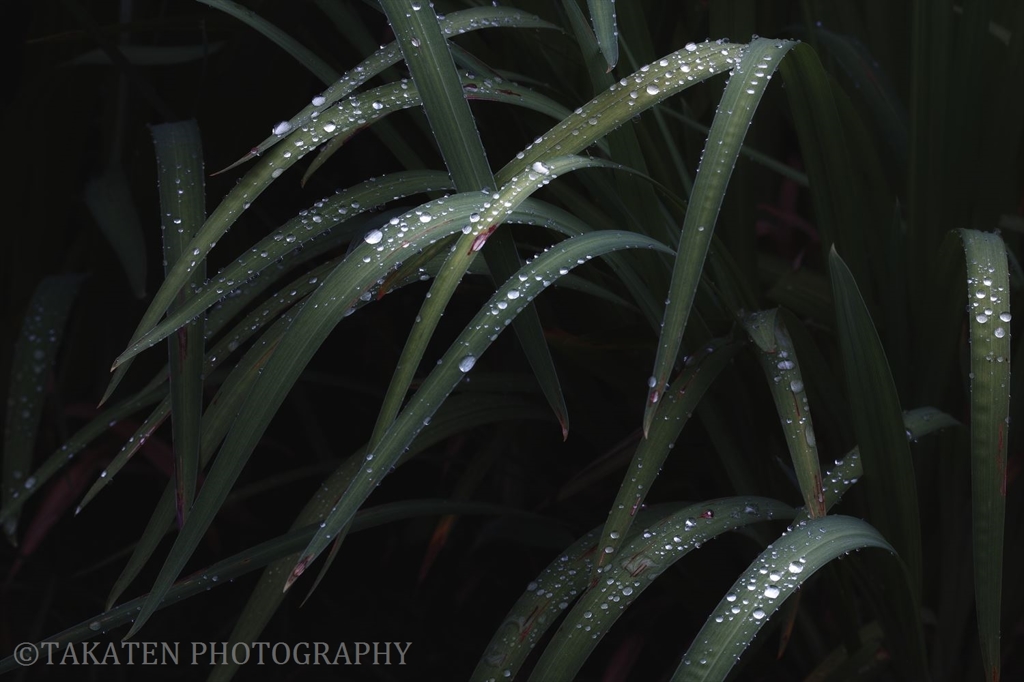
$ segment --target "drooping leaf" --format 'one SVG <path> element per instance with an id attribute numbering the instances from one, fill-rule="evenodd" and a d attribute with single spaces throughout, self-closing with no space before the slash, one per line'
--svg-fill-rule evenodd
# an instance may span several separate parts
<path id="1" fill-rule="evenodd" d="M 664 248 L 656 242 L 640 235 L 617 232 L 594 232 L 561 242 L 524 267 L 517 276 L 504 283 L 455 341 L 372 452 L 368 453 L 362 470 L 351 486 L 337 502 L 324 526 L 307 548 L 291 573 L 286 589 L 299 577 L 339 530 L 349 522 L 353 512 L 360 507 L 382 476 L 381 472 L 387 472 L 422 427 L 423 420 L 428 419 L 464 375 L 469 372 L 492 341 L 523 308 L 520 297 L 526 302 L 563 274 L 592 257 L 609 251 L 627 248 Z"/>
<path id="2" fill-rule="evenodd" d="M 791 518 L 793 510 L 780 502 L 764 498 L 728 498 L 690 505 L 633 534 L 631 541 L 624 545 L 621 555 L 608 565 L 600 580 L 595 579 L 567 616 L 546 648 L 529 680 L 538 682 L 574 679 L 585 661 L 604 635 L 628 607 L 675 562 L 723 533 L 757 522 Z M 599 556 L 603 550 L 600 544 L 595 549 Z"/>
<path id="3" fill-rule="evenodd" d="M 654 418 L 657 402 L 665 390 L 670 372 L 676 361 L 716 222 L 743 139 L 772 74 L 795 43 L 758 38 L 744 49 L 741 60 L 735 63 L 709 134 L 684 221 L 657 350 L 644 418 L 644 432 L 648 432 Z"/>
<path id="4" fill-rule="evenodd" d="M 844 516 L 828 516 L 817 520 L 801 521 L 764 551 L 739 578 L 714 610 L 683 658 L 672 680 L 724 680 L 737 661 L 737 653 L 744 651 L 763 626 L 791 594 L 827 563 L 850 552 L 864 548 L 879 548 L 890 552 L 894 551 L 880 533 L 862 520 Z"/>

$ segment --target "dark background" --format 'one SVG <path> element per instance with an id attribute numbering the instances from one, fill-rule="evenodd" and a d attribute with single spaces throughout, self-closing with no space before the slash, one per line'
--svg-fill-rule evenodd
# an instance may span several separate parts
<path id="1" fill-rule="evenodd" d="M 2 27 L 3 206 L 0 389 L 5 395 L 7 370 L 26 305 L 42 276 L 68 272 L 89 274 L 70 318 L 52 381 L 36 454 L 44 458 L 80 426 L 107 386 L 109 364 L 124 348 L 147 303 L 132 296 L 124 271 L 82 200 L 83 186 L 115 158 L 130 179 L 132 197 L 145 231 L 148 295 L 162 278 L 154 158 L 148 124 L 195 118 L 202 132 L 208 172 L 229 165 L 323 89 L 318 80 L 262 36 L 215 10 L 190 2 L 136 3 L 130 24 L 119 22 L 117 2 L 7 2 Z M 632 448 L 636 433 L 655 338 L 639 319 L 600 317 L 600 309 L 576 293 L 552 291 L 539 304 L 574 421 L 571 437 L 563 444 L 555 421 L 504 424 L 469 431 L 424 453 L 390 477 L 370 502 L 452 496 L 466 472 L 481 457 L 495 460 L 472 497 L 542 514 L 548 522 L 488 517 L 460 517 L 437 555 L 429 549 L 437 518 L 402 522 L 351 535 L 319 590 L 300 608 L 315 571 L 300 581 L 260 639 L 271 642 L 412 641 L 407 668 L 243 668 L 236 679 L 465 680 L 510 606 L 542 568 L 577 536 L 602 522 Z M 284 531 L 323 477 L 368 437 L 410 323 L 426 290 L 425 284 L 411 286 L 356 314 L 325 345 L 274 421 L 238 484 L 253 493 L 227 505 L 189 565 L 193 571 Z M 80 493 L 60 492 L 61 476 L 24 511 L 22 532 L 46 498 L 63 508 L 60 517 L 29 550 L 0 545 L 0 654 L 7 655 L 20 641 L 37 641 L 98 613 L 166 481 L 156 450 L 136 458 L 78 518 L 71 515 Z M 581 680 L 665 680 L 707 613 L 760 548 L 744 536 L 728 536 L 679 562 L 629 610 L 592 656 Z M 304 207 L 340 188 L 399 167 L 374 137 L 363 132 L 303 188 L 287 178 L 274 184 L 221 242 L 211 256 L 211 272 Z M 259 572 L 159 612 L 135 639 L 182 642 L 226 640 Z M 684 462 L 671 458 L 650 501 L 703 499 L 728 493 L 725 475 L 696 419 L 676 448 L 693 454 Z M 340 38 L 311 2 L 265 2 L 249 4 L 340 70 L 363 57 Z M 208 57 L 181 64 L 135 67 L 128 73 L 109 66 L 72 66 L 69 60 L 121 39 L 143 45 L 224 44 Z M 475 104 L 485 145 L 496 168 L 544 128 L 529 115 L 514 123 L 493 114 L 495 105 Z M 744 659 L 743 679 L 800 679 L 815 665 L 796 648 L 774 664 L 778 635 L 762 636 Z M 26 679 L 202 679 L 206 670 L 181 668 L 33 668 Z M 489 294 L 488 283 L 469 277 L 441 324 L 435 358 Z M 786 117 L 767 112 L 751 133 L 775 157 L 799 166 L 799 152 Z M 651 33 L 663 53 L 710 34 L 706 3 L 688 3 L 686 27 L 654 26 Z M 504 335 L 480 363 L 484 370 L 529 372 L 513 335 Z M 123 436 L 109 432 L 76 462 L 77 472 L 94 476 L 123 444 Z M 781 179 L 745 162 L 738 175 L 769 206 L 780 202 Z M 782 36 L 800 18 L 795 3 L 772 4 L 760 34 Z M 784 257 L 794 257 L 813 244 L 813 236 L 794 232 L 760 245 Z M 139 359 L 118 395 L 142 386 L 164 362 L 157 351 Z M 773 212 L 748 209 L 726 214 L 745 231 L 776 224 Z M 759 473 L 777 496 L 795 503 L 799 497 L 770 460 Z M 717 399 L 737 400 L 736 409 L 770 400 L 761 385 L 737 387 Z M 208 207 L 214 207 L 240 175 L 235 171 L 207 178 Z M 463 40 L 509 45 L 509 62 L 492 66 L 515 69 L 514 37 L 497 30 Z M 377 45 L 391 40 L 384 17 L 360 5 Z M 693 97 L 699 113 L 711 113 L 721 80 Z M 589 464 L 602 455 L 611 463 L 606 474 L 579 486 Z M 440 169 L 441 160 L 422 136 L 412 135 L 411 144 Z M 762 433 L 774 414 L 749 411 L 750 434 Z M 149 566 L 125 597 L 143 594 L 159 566 Z M 808 605 L 824 599 L 812 581 L 801 593 Z M 906 92 L 903 62 L 891 71 L 899 91 Z M 1018 630 L 1004 633 L 1004 651 L 1021 642 Z M 415 112 L 394 117 L 397 126 L 414 127 Z M 839 644 L 836 628 L 818 633 L 825 643 Z M 791 210 L 810 220 L 805 196 Z M 910 59 L 887 43 L 889 59 Z M 119 112 L 116 95 L 122 86 L 127 100 Z M 166 425 L 153 440 L 170 443 Z M 100 641 L 116 641 L 124 629 L 106 634 Z M 784 457 L 783 443 L 768 448 Z M 535 388 L 525 390 L 543 405 Z"/>

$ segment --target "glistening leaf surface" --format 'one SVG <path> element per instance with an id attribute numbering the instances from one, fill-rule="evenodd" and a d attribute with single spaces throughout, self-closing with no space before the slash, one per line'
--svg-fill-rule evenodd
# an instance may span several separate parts
<path id="1" fill-rule="evenodd" d="M 29 476 L 38 429 L 41 422 L 46 394 L 46 384 L 54 363 L 66 323 L 83 278 L 78 275 L 47 276 L 36 288 L 25 315 L 15 349 L 6 407 L 3 449 L 3 475 L 0 502 L 3 511 L 4 532 L 14 542 L 19 505 L 14 503 L 24 492 L 33 490 L 40 482 L 36 477 Z"/>
<path id="2" fill-rule="evenodd" d="M 559 277 L 590 258 L 611 251 L 628 248 L 665 248 L 657 242 L 641 235 L 618 232 L 594 232 L 561 242 L 539 256 L 499 288 L 441 359 L 391 427 L 386 432 L 373 452 L 368 453 L 362 470 L 334 507 L 324 526 L 307 548 L 293 570 L 289 584 L 299 577 L 359 508 L 422 427 L 455 386 L 471 369 L 490 344 L 534 296 Z"/>
<path id="3" fill-rule="evenodd" d="M 694 640 L 672 678 L 674 682 L 725 679 L 738 660 L 737 652 L 746 650 L 758 632 L 789 596 L 827 563 L 852 551 L 871 547 L 894 551 L 880 533 L 862 520 L 843 516 L 829 516 L 824 518 L 799 522 L 762 553 L 733 585 Z"/>
<path id="4" fill-rule="evenodd" d="M 680 347 L 717 219 L 744 137 L 772 74 L 795 43 L 758 38 L 744 49 L 741 60 L 734 65 L 705 146 L 684 221 L 665 310 L 644 418 L 644 430 L 646 435 L 654 418 L 657 402 L 665 390 Z"/>
<path id="5" fill-rule="evenodd" d="M 999 235 L 971 230 L 960 230 L 967 266 L 968 311 L 970 330 L 970 346 L 972 527 L 975 591 L 979 634 L 986 680 L 1000 679 L 1000 619 L 1002 607 L 1002 576 L 1005 515 L 1010 392 L 1010 286 L 1005 245 Z"/>

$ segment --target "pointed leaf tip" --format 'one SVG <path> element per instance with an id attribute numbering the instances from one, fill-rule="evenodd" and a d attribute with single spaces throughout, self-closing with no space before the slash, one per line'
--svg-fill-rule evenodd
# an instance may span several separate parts
<path id="1" fill-rule="evenodd" d="M 304 572 L 314 558 L 312 555 L 306 555 L 299 560 L 296 564 L 284 585 L 282 592 L 288 592 L 291 587 Z"/>
<path id="2" fill-rule="evenodd" d="M 224 168 L 210 174 L 210 178 L 222 174 L 239 166 L 254 158 L 258 157 L 260 152 L 259 147 L 255 147 L 246 154 L 235 162 Z"/>

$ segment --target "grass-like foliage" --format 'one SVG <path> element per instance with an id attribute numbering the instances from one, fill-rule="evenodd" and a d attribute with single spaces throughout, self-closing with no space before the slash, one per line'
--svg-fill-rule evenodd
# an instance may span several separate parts
<path id="1" fill-rule="evenodd" d="M 1023 674 L 1020 571 L 1022 552 L 1018 385 L 1011 302 L 1024 283 L 1017 257 L 1024 225 L 1024 5 L 1015 0 L 969 3 L 539 0 L 375 1 L 122 3 L 120 18 L 77 0 L 27 23 L 23 88 L 5 116 L 10 160 L 27 168 L 8 204 L 27 207 L 5 256 L 12 303 L 1 348 L 9 365 L 0 500 L 7 550 L 2 631 L 5 642 L 156 641 L 411 641 L 406 664 L 372 680 L 1010 679 Z M 263 674 L 232 662 L 201 671 L 213 681 Z"/>

